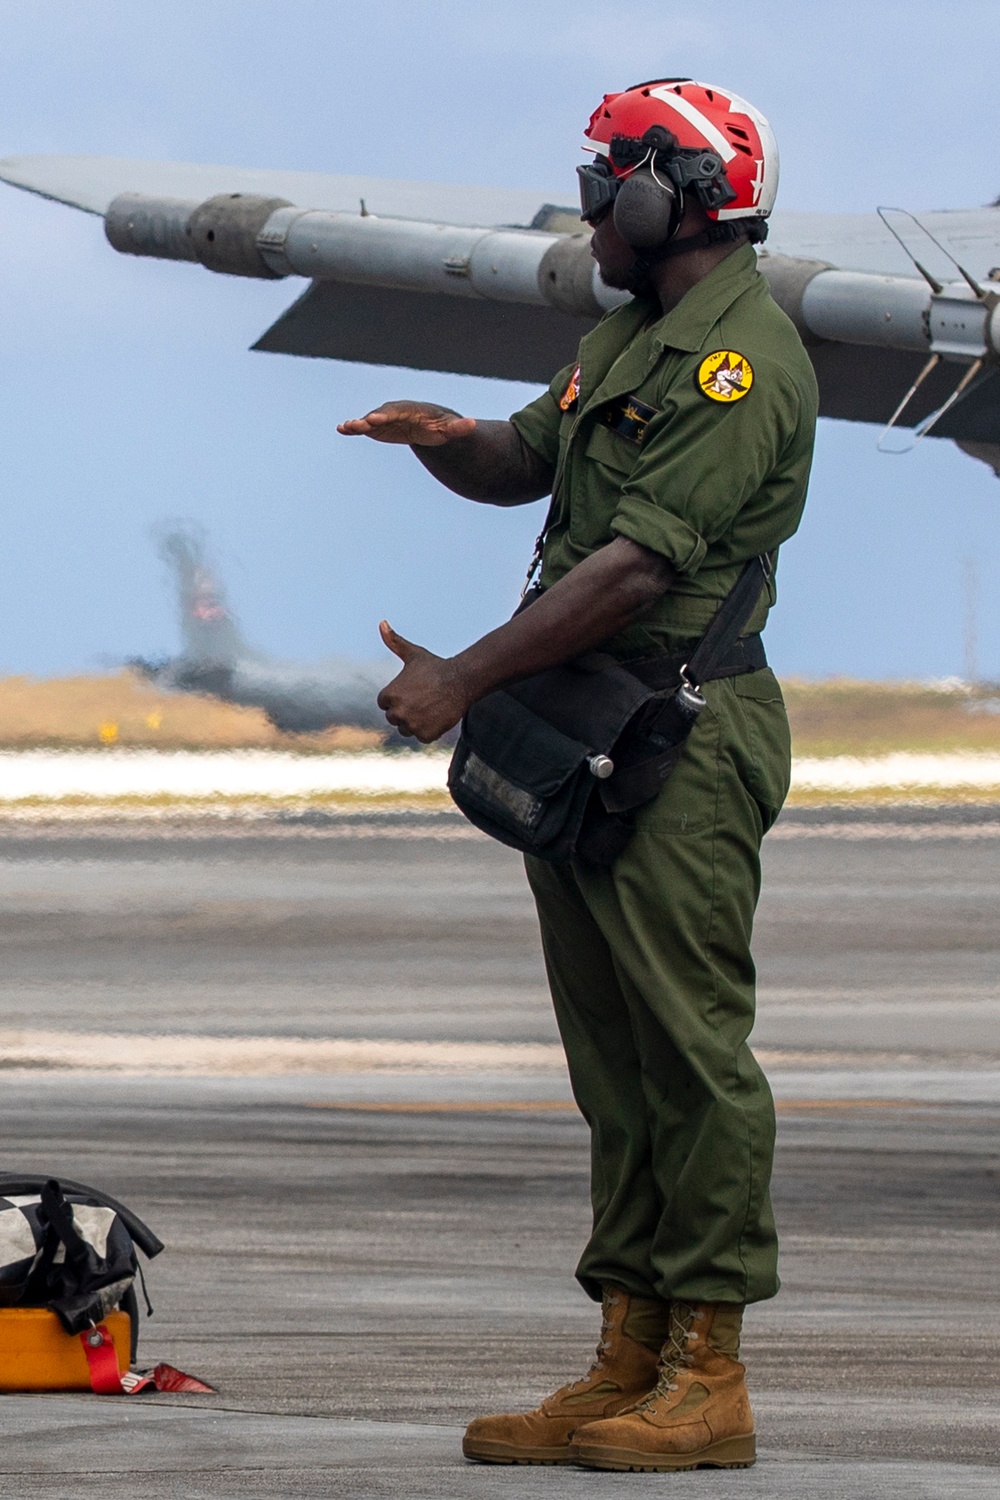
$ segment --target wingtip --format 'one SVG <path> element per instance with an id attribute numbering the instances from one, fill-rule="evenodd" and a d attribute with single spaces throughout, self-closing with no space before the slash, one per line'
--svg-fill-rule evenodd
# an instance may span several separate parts
<path id="1" fill-rule="evenodd" d="M 0 157 L 0 181 L 19 189 L 82 211 L 103 216 L 107 203 L 102 194 L 95 195 L 89 176 L 88 165 L 93 158 L 35 154 Z"/>

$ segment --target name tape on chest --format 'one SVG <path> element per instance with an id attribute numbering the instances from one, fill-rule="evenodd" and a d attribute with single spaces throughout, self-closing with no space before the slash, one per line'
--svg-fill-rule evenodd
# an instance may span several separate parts
<path id="1" fill-rule="evenodd" d="M 745 355 L 733 350 L 724 349 L 715 351 L 704 358 L 698 368 L 695 380 L 699 390 L 707 399 L 725 404 L 736 402 L 748 394 L 754 382 L 754 373 L 752 365 Z"/>
<path id="2" fill-rule="evenodd" d="M 640 444 L 643 440 L 648 423 L 657 413 L 657 409 L 643 402 L 633 395 L 626 395 L 608 403 L 599 413 L 599 419 L 602 423 L 620 436 L 633 443 Z"/>

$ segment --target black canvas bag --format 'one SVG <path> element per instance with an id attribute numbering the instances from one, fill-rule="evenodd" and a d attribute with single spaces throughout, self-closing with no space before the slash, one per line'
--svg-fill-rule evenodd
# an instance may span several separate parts
<path id="1" fill-rule="evenodd" d="M 628 844 L 636 809 L 654 798 L 677 763 L 705 701 L 698 688 L 706 681 L 757 669 L 767 664 L 759 637 L 739 638 L 771 573 L 770 559 L 763 555 L 748 563 L 688 661 L 662 657 L 626 666 L 604 653 L 592 652 L 490 694 L 472 706 L 464 718 L 447 781 L 454 802 L 474 825 L 506 845 L 558 864 L 576 858 L 598 865 L 610 865 Z"/>
<path id="2" fill-rule="evenodd" d="M 150 1259 L 161 1252 L 164 1244 L 129 1208 L 103 1192 L 79 1183 L 33 1175 L 0 1173 L 0 1307 L 41 1306 L 55 1313 L 67 1334 L 78 1334 L 102 1320 L 112 1309 L 120 1307 L 130 1318 L 133 1360 L 135 1356 L 139 1322 L 134 1280 L 140 1274 L 136 1246 Z"/>

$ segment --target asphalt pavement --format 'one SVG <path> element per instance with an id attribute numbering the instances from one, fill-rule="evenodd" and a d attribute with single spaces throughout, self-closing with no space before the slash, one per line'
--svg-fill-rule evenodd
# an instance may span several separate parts
<path id="1" fill-rule="evenodd" d="M 745 1344 L 762 1454 L 755 1470 L 654 1477 L 470 1466 L 459 1457 L 460 1429 L 473 1414 L 532 1402 L 585 1367 L 597 1332 L 595 1314 L 571 1276 L 587 1227 L 587 1143 L 559 1060 L 529 900 L 516 858 L 449 819 L 316 819 L 263 827 L 10 825 L 0 835 L 0 1063 L 18 1035 L 34 1037 L 35 1064 L 4 1067 L 0 1107 L 4 1165 L 95 1181 L 136 1207 L 168 1244 L 148 1272 L 155 1317 L 143 1326 L 139 1364 L 165 1359 L 215 1384 L 215 1397 L 18 1396 L 0 1400 L 0 1496 L 290 1496 L 619 1496 L 624 1489 L 718 1496 L 992 1496 L 1000 1492 L 1000 1293 L 997 1289 L 1000 1090 L 1000 823 L 989 808 L 936 813 L 815 811 L 785 818 L 767 844 L 758 934 L 761 1001 L 757 1037 L 780 1107 L 774 1196 L 784 1249 L 782 1294 L 748 1313 Z M 381 1047 L 310 1067 L 299 1054 L 278 1073 L 219 1059 L 220 1039 L 298 1042 L 369 1041 Z M 158 1070 L 134 1061 L 151 1037 L 183 1040 Z"/>

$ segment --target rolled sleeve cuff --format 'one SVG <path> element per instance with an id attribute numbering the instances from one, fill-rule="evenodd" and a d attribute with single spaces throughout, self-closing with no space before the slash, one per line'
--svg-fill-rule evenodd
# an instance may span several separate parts
<path id="1" fill-rule="evenodd" d="M 700 566 L 707 552 L 707 544 L 701 535 L 680 518 L 649 501 L 635 496 L 626 496 L 622 500 L 611 523 L 611 532 L 626 537 L 664 556 L 679 574 L 694 574 Z"/>

